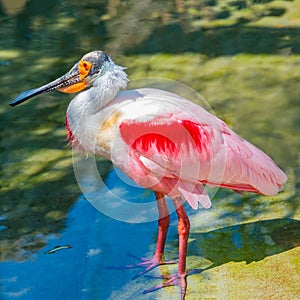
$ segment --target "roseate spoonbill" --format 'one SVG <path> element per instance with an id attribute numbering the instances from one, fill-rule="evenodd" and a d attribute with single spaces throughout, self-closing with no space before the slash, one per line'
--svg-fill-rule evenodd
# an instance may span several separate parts
<path id="1" fill-rule="evenodd" d="M 186 255 L 190 224 L 183 205 L 184 199 L 196 210 L 199 203 L 207 209 L 211 204 L 209 197 L 205 191 L 203 185 L 217 186 L 238 191 L 246 191 L 268 195 L 276 195 L 287 179 L 285 173 L 263 152 L 236 134 L 222 121 L 199 106 L 175 94 L 162 90 L 145 88 L 133 90 L 118 91 L 127 87 L 127 76 L 122 67 L 115 64 L 108 55 L 101 51 L 94 51 L 85 55 L 63 76 L 41 87 L 23 92 L 16 97 L 9 105 L 14 106 L 36 95 L 56 89 L 62 92 L 71 93 L 87 89 L 76 96 L 69 104 L 66 115 L 66 126 L 69 138 L 73 146 L 85 151 L 100 155 L 110 160 L 140 186 L 151 189 L 155 192 L 159 212 L 157 245 L 153 258 L 142 262 L 138 266 L 145 269 L 138 274 L 143 274 L 157 266 L 169 262 L 163 261 L 163 253 L 170 219 L 165 194 L 173 200 L 178 218 L 179 251 L 178 272 L 165 278 L 165 282 L 150 290 L 175 284 L 181 288 L 181 298 L 185 299 L 186 289 Z"/>

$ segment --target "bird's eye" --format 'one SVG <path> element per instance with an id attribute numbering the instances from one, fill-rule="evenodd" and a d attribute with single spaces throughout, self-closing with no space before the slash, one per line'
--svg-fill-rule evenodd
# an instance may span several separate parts
<path id="1" fill-rule="evenodd" d="M 87 62 L 83 62 L 83 67 L 86 69 L 84 70 L 88 70 L 88 66 Z"/>
<path id="2" fill-rule="evenodd" d="M 80 79 L 82 80 L 87 76 L 93 65 L 89 62 L 84 60 L 81 60 L 78 65 L 80 75 Z"/>

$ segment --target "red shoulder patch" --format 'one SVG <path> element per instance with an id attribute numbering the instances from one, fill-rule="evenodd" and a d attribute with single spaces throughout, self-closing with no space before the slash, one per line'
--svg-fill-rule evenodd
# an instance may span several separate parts
<path id="1" fill-rule="evenodd" d="M 126 144 L 141 153 L 147 153 L 148 155 L 161 154 L 176 156 L 184 149 L 190 149 L 198 151 L 201 155 L 205 155 L 206 159 L 209 151 L 210 137 L 204 125 L 198 124 L 188 120 L 181 120 L 171 116 L 169 117 L 160 117 L 144 122 L 125 121 L 120 126 L 120 132 L 122 137 Z"/>

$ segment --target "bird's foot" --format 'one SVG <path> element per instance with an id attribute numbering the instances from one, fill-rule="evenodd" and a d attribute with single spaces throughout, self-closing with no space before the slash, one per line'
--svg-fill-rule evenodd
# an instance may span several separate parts
<path id="1" fill-rule="evenodd" d="M 174 260 L 164 260 L 155 256 L 154 256 L 150 259 L 135 256 L 131 255 L 130 256 L 136 259 L 138 259 L 142 262 L 135 264 L 130 264 L 125 266 L 125 268 L 142 268 L 142 270 L 131 279 L 136 279 L 152 270 L 158 266 L 162 265 L 171 264 L 175 264 L 178 262 Z"/>
<path id="2" fill-rule="evenodd" d="M 160 284 L 145 290 L 144 291 L 143 293 L 146 294 L 160 289 L 165 287 L 172 286 L 176 286 L 180 288 L 181 294 L 181 300 L 183 300 L 185 299 L 187 283 L 186 281 L 187 273 L 181 274 L 177 274 L 179 273 L 175 274 L 158 276 L 149 276 L 147 277 L 154 278 L 158 278 L 166 280 Z"/>
<path id="3" fill-rule="evenodd" d="M 154 256 L 150 259 L 145 258 L 132 255 L 133 254 L 127 254 L 131 257 L 140 261 L 139 263 L 133 264 L 128 264 L 124 266 L 118 267 L 109 267 L 109 269 L 117 269 L 121 270 L 128 269 L 139 269 L 137 268 L 143 269 L 132 278 L 133 280 L 138 278 L 152 270 L 158 266 L 162 265 L 171 264 L 175 264 L 178 262 L 174 260 L 164 260 L 155 256 Z"/>
<path id="4" fill-rule="evenodd" d="M 160 284 L 152 287 L 143 291 L 144 295 L 158 290 L 165 287 L 172 286 L 176 286 L 180 288 L 181 300 L 184 300 L 186 295 L 186 290 L 187 286 L 186 277 L 189 275 L 197 274 L 202 272 L 204 270 L 200 269 L 194 269 L 182 274 L 178 274 L 164 275 L 158 276 L 160 275 L 145 275 L 149 278 L 156 278 L 166 280 Z"/>

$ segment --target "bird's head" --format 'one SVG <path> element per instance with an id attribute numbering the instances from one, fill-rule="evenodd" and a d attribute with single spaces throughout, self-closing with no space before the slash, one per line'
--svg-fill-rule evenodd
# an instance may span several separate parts
<path id="1" fill-rule="evenodd" d="M 13 101 L 8 104 L 11 106 L 15 106 L 33 97 L 42 93 L 51 91 L 55 89 L 56 90 L 67 93 L 71 93 L 78 92 L 92 85 L 95 80 L 105 74 L 106 70 L 113 64 L 109 56 L 102 51 L 94 51 L 84 55 L 66 74 L 51 82 L 35 89 L 25 91 L 19 94 Z"/>

